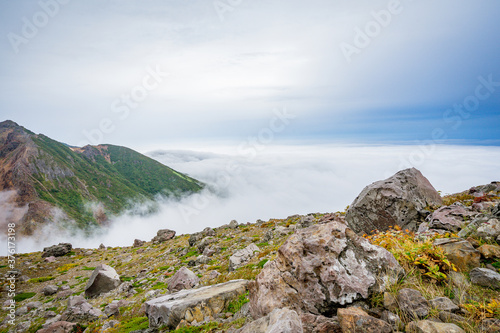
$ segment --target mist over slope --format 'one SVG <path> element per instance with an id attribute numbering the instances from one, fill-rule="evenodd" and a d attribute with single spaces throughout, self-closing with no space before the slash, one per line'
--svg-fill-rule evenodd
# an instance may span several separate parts
<path id="1" fill-rule="evenodd" d="M 500 147 L 454 146 L 435 146 L 423 148 L 416 146 L 354 146 L 310 145 L 306 146 L 266 146 L 254 155 L 239 154 L 235 148 L 233 154 L 230 147 L 220 153 L 167 150 L 156 150 L 145 154 L 207 184 L 206 188 L 199 193 L 177 200 L 162 199 L 158 214 L 143 216 L 124 214 L 113 219 L 110 229 L 90 239 L 72 235 L 59 234 L 59 230 L 47 230 L 49 237 L 37 244 L 25 240 L 17 246 L 20 252 L 29 252 L 62 241 L 69 241 L 76 247 L 98 247 L 100 243 L 110 246 L 130 246 L 135 238 L 150 240 L 158 229 L 167 228 L 175 230 L 180 234 L 196 232 L 208 226 L 216 227 L 235 219 L 239 222 L 254 222 L 258 219 L 281 218 L 295 214 L 343 211 L 355 198 L 365 186 L 375 181 L 389 177 L 399 170 L 413 166 L 419 169 L 442 194 L 461 192 L 473 186 L 484 184 L 500 179 Z M 138 205 L 135 210 L 143 208 Z"/>

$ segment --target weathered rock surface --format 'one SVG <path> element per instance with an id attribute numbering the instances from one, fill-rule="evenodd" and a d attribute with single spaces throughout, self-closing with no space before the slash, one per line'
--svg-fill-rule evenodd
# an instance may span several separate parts
<path id="1" fill-rule="evenodd" d="M 247 291 L 248 280 L 234 280 L 221 284 L 208 286 L 190 290 L 183 290 L 179 292 L 154 299 L 146 302 L 146 314 L 149 319 L 149 323 L 150 327 L 156 327 L 164 325 L 171 329 L 175 329 L 182 319 L 191 324 L 194 321 L 201 322 L 208 318 L 211 320 L 225 309 L 230 302 Z"/>
<path id="2" fill-rule="evenodd" d="M 491 245 L 487 244 L 483 244 L 477 249 L 484 258 L 489 259 L 493 259 L 500 258 L 500 246 Z"/>
<path id="3" fill-rule="evenodd" d="M 200 280 L 198 276 L 186 267 L 182 267 L 167 281 L 168 285 L 168 290 L 172 292 L 179 291 L 185 289 L 191 289 L 198 285 Z"/>
<path id="4" fill-rule="evenodd" d="M 345 305 L 359 299 L 367 298 L 374 292 L 384 291 L 387 281 L 395 281 L 398 275 L 404 272 L 392 254 L 380 247 L 372 245 L 365 239 L 357 235 L 343 223 L 335 221 L 303 229 L 298 231 L 289 238 L 279 250 L 277 258 L 266 264 L 254 282 L 250 283 L 250 309 L 254 318 L 259 318 L 266 315 L 276 308 L 288 307 L 292 309 L 315 314 L 332 315 L 338 305 Z"/>
<path id="5" fill-rule="evenodd" d="M 146 242 L 138 239 L 135 239 L 133 245 L 133 247 L 139 247 L 143 246 Z"/>
<path id="6" fill-rule="evenodd" d="M 469 275 L 472 283 L 478 285 L 495 289 L 496 288 L 500 288 L 500 274 L 492 270 L 485 268 L 475 268 L 470 271 Z"/>
<path id="7" fill-rule="evenodd" d="M 152 240 L 153 243 L 161 243 L 169 240 L 175 237 L 176 232 L 172 230 L 168 229 L 162 229 L 157 231 L 157 236 L 155 236 Z"/>
<path id="8" fill-rule="evenodd" d="M 356 307 L 351 307 L 349 308 L 339 308 L 337 314 L 338 318 L 342 331 L 346 333 L 390 333 L 393 331 L 391 325 L 384 321 L 380 320 L 368 315 L 367 313 L 360 308 Z"/>
<path id="9" fill-rule="evenodd" d="M 405 313 L 411 318 L 417 319 L 426 317 L 429 313 L 429 304 L 419 291 L 413 289 L 405 288 L 399 291 L 397 296 L 397 300 L 399 305 L 400 310 Z"/>
<path id="10" fill-rule="evenodd" d="M 54 245 L 43 249 L 42 257 L 58 257 L 63 256 L 71 252 L 72 248 L 72 244 L 68 243 L 59 243 L 58 245 Z"/>
<path id="11" fill-rule="evenodd" d="M 302 313 L 301 316 L 302 326 L 305 333 L 341 333 L 342 331 L 337 317 L 330 318 L 320 315 L 315 315 L 308 313 Z"/>
<path id="12" fill-rule="evenodd" d="M 243 249 L 236 251 L 229 259 L 229 269 L 230 271 L 234 270 L 244 263 L 251 259 L 254 256 L 255 252 L 259 252 L 260 251 L 258 247 L 253 243 L 252 243 Z"/>
<path id="13" fill-rule="evenodd" d="M 465 333 L 465 331 L 456 325 L 451 323 L 441 323 L 428 320 L 422 320 L 417 322 L 410 322 L 407 326 L 406 332 L 419 333 Z"/>
<path id="14" fill-rule="evenodd" d="M 103 315 L 102 311 L 98 309 L 93 307 L 85 300 L 83 296 L 71 296 L 68 300 L 67 310 L 63 313 L 61 318 L 63 321 L 76 322 L 89 322 L 97 320 L 99 317 Z"/>
<path id="15" fill-rule="evenodd" d="M 433 229 L 440 229 L 449 231 L 456 232 L 460 230 L 464 224 L 464 218 L 472 216 L 476 214 L 471 211 L 462 205 L 458 204 L 454 204 L 449 206 L 445 206 L 438 209 L 431 215 L 427 218 L 428 222 L 428 228 Z"/>
<path id="16" fill-rule="evenodd" d="M 270 314 L 248 324 L 235 332 L 238 333 L 303 333 L 302 323 L 300 318 L 296 311 L 285 309 L 274 309 Z"/>
<path id="17" fill-rule="evenodd" d="M 434 308 L 440 311 L 455 312 L 460 310 L 460 308 L 448 298 L 446 297 L 438 297 L 433 299 L 429 302 L 432 308 Z"/>
<path id="18" fill-rule="evenodd" d="M 368 234 L 375 230 L 385 231 L 391 226 L 397 225 L 404 229 L 416 230 L 419 223 L 423 221 L 425 217 L 423 212 L 427 206 L 433 206 L 442 204 L 442 200 L 439 194 L 425 177 L 415 168 L 400 171 L 388 179 L 376 182 L 364 188 L 348 209 L 346 215 L 346 220 L 349 225 L 355 232 Z"/>
<path id="19" fill-rule="evenodd" d="M 48 327 L 41 329 L 36 332 L 41 333 L 68 333 L 73 332 L 74 326 L 75 328 L 76 323 L 72 323 L 65 321 L 58 321 L 49 325 Z"/>
<path id="20" fill-rule="evenodd" d="M 103 293 L 109 292 L 119 286 L 121 282 L 120 278 L 115 269 L 105 264 L 101 264 L 95 268 L 89 279 L 85 288 L 85 293 L 86 297 L 95 297 Z"/>
<path id="21" fill-rule="evenodd" d="M 46 296 L 52 295 L 58 292 L 58 287 L 54 285 L 47 285 L 42 289 L 42 293 Z"/>
<path id="22" fill-rule="evenodd" d="M 436 239 L 433 244 L 442 248 L 450 262 L 454 264 L 458 270 L 466 272 L 475 267 L 479 267 L 480 263 L 480 259 L 481 255 L 469 242 L 463 239 L 459 238 L 443 238 L 439 239 Z"/>
<path id="23" fill-rule="evenodd" d="M 500 220 L 496 218 L 492 218 L 487 221 L 479 225 L 475 234 L 478 237 L 486 239 L 496 239 L 499 235 L 500 237 Z"/>
<path id="24" fill-rule="evenodd" d="M 393 330 L 396 331 L 402 331 L 404 328 L 404 323 L 403 323 L 398 315 L 392 312 L 388 311 L 383 311 L 382 315 L 381 315 L 380 319 L 390 324 Z"/>

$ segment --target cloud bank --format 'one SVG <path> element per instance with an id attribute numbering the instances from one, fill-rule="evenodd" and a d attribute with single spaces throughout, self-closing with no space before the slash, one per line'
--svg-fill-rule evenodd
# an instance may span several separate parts
<path id="1" fill-rule="evenodd" d="M 356 146 L 314 145 L 295 145 L 291 146 L 265 146 L 256 154 L 241 154 L 229 147 L 222 153 L 164 150 L 151 151 L 148 155 L 169 166 L 207 183 L 208 187 L 200 193 L 178 200 L 162 200 L 157 214 L 145 216 L 126 214 L 113 219 L 112 226 L 107 230 L 91 238 L 66 234 L 55 228 L 46 228 L 45 233 L 48 237 L 37 243 L 27 240 L 19 242 L 18 251 L 22 252 L 39 251 L 44 247 L 60 242 L 71 242 L 75 247 L 96 248 L 102 243 L 108 246 L 131 246 L 135 238 L 150 240 L 159 229 L 166 228 L 176 230 L 178 234 L 197 232 L 208 226 L 215 227 L 228 223 L 235 218 L 239 223 L 254 222 L 258 219 L 283 218 L 295 214 L 341 211 L 350 204 L 365 186 L 375 181 L 389 177 L 399 170 L 413 166 L 420 170 L 442 194 L 459 192 L 476 185 L 486 184 L 499 179 L 500 147 L 452 146 Z"/>

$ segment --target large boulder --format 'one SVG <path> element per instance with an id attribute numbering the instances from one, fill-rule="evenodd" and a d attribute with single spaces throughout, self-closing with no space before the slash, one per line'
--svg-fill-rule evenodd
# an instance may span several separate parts
<path id="1" fill-rule="evenodd" d="M 255 321 L 251 322 L 235 332 L 236 333 L 303 333 L 302 323 L 300 318 L 296 311 L 285 309 L 274 309 L 270 314 Z"/>
<path id="2" fill-rule="evenodd" d="M 328 316 L 334 314 L 338 306 L 348 304 L 360 299 L 367 299 L 372 293 L 384 291 L 387 282 L 395 282 L 403 270 L 391 253 L 380 247 L 373 245 L 363 238 L 357 235 L 342 222 L 334 221 L 325 224 L 321 224 L 297 231 L 279 249 L 277 258 L 266 264 L 261 272 L 250 285 L 250 309 L 254 318 L 259 318 L 268 314 L 274 309 L 288 307 L 295 310 Z"/>
<path id="3" fill-rule="evenodd" d="M 42 257 L 58 257 L 63 256 L 71 252 L 72 248 L 72 244 L 68 243 L 59 243 L 58 245 L 54 245 L 43 249 Z"/>
<path id="4" fill-rule="evenodd" d="M 74 332 L 74 328 L 76 325 L 76 323 L 72 323 L 65 321 L 58 321 L 51 324 L 47 327 L 39 330 L 36 332 L 41 333 L 67 333 Z"/>
<path id="5" fill-rule="evenodd" d="M 157 231 L 157 236 L 155 236 L 152 240 L 153 243 L 161 243 L 169 240 L 175 237 L 176 233 L 175 231 L 168 229 L 162 229 Z"/>
<path id="6" fill-rule="evenodd" d="M 170 329 L 174 330 L 183 319 L 189 324 L 194 321 L 198 322 L 202 322 L 206 319 L 213 320 L 217 315 L 225 310 L 229 303 L 245 293 L 247 290 L 248 281 L 244 280 L 234 280 L 221 284 L 203 287 L 196 289 L 186 290 L 147 301 L 145 304 L 150 327 L 158 327 L 164 325 Z"/>
<path id="7" fill-rule="evenodd" d="M 399 226 L 404 229 L 416 230 L 419 223 L 424 221 L 426 207 L 441 205 L 442 200 L 439 194 L 425 177 L 415 168 L 400 171 L 393 176 L 385 180 L 378 181 L 364 188 L 348 209 L 346 215 L 346 220 L 349 225 L 355 232 L 369 234 L 376 230 L 383 231 L 388 230 L 389 226 Z"/>
<path id="8" fill-rule="evenodd" d="M 91 322 L 96 320 L 100 317 L 104 315 L 100 309 L 92 307 L 84 298 L 83 296 L 71 296 L 68 300 L 67 306 L 67 310 L 63 313 L 61 318 L 63 321 L 76 322 Z"/>
<path id="9" fill-rule="evenodd" d="M 253 257 L 255 252 L 259 252 L 261 250 L 253 243 L 252 243 L 243 249 L 236 251 L 229 259 L 229 270 L 232 271 L 234 270 Z"/>
<path id="10" fill-rule="evenodd" d="M 115 269 L 105 264 L 102 264 L 95 268 L 89 279 L 85 288 L 85 295 L 90 298 L 98 296 L 103 293 L 109 292 L 119 286 L 121 282 L 120 278 Z"/>
<path id="11" fill-rule="evenodd" d="M 351 307 L 347 308 L 342 308 L 338 309 L 337 315 L 341 326 L 342 332 L 349 333 L 392 333 L 393 330 L 390 324 L 386 322 L 368 315 L 365 311 L 358 307 Z"/>
<path id="12" fill-rule="evenodd" d="M 499 259 L 500 257 L 500 246 L 485 244 L 483 244 L 477 249 L 484 258 L 489 259 Z"/>
<path id="13" fill-rule="evenodd" d="M 198 285 L 200 281 L 199 277 L 186 267 L 182 267 L 167 281 L 168 285 L 168 290 L 172 292 L 179 291 L 185 289 L 191 289 Z"/>
<path id="14" fill-rule="evenodd" d="M 481 255 L 479 251 L 474 248 L 468 241 L 460 238 L 442 238 L 436 239 L 432 245 L 441 247 L 444 251 L 449 261 L 455 265 L 457 269 L 463 272 L 466 272 L 475 267 L 479 267 Z"/>

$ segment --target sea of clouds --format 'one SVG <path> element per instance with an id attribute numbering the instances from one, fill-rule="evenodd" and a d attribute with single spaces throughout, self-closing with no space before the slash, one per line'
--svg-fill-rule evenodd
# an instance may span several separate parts
<path id="1" fill-rule="evenodd" d="M 295 214 L 343 211 L 356 197 L 365 186 L 375 181 L 387 178 L 399 170 L 409 167 L 418 168 L 442 194 L 461 192 L 473 186 L 500 180 L 500 147 L 427 145 L 423 146 L 405 146 L 311 145 L 285 145 L 281 146 L 256 146 L 251 149 L 223 148 L 216 151 L 160 150 L 149 151 L 147 155 L 177 170 L 206 183 L 207 187 L 200 193 L 179 199 L 160 198 L 159 212 L 145 216 L 129 212 L 113 218 L 109 228 L 89 238 L 78 234 L 69 234 L 59 228 L 49 227 L 44 230 L 44 236 L 36 240 L 19 240 L 17 246 L 18 252 L 40 251 L 43 247 L 62 242 L 71 242 L 74 247 L 95 248 L 102 243 L 107 246 L 131 246 L 135 239 L 150 240 L 159 229 L 170 228 L 180 234 L 197 232 L 208 226 L 215 227 L 228 223 L 235 218 L 239 223 L 254 222 L 258 219 L 283 218 Z M 142 211 L 141 207 L 135 207 L 133 211 Z"/>

